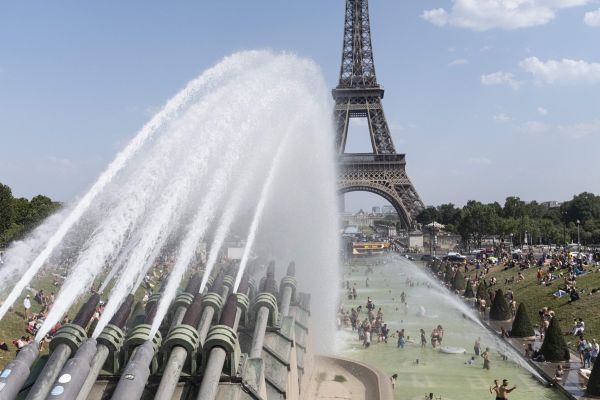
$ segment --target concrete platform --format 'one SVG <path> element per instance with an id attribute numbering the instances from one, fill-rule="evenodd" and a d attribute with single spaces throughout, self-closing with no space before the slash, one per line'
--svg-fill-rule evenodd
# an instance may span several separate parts
<path id="1" fill-rule="evenodd" d="M 307 398 L 323 400 L 332 399 L 357 400 L 393 400 L 393 392 L 389 378 L 377 369 L 362 363 L 343 358 L 318 355 L 314 357 L 314 363 L 308 378 L 308 388 L 305 394 Z"/>

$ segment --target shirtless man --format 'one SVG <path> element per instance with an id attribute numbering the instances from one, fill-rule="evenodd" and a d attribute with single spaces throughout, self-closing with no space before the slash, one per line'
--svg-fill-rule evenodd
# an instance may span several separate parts
<path id="1" fill-rule="evenodd" d="M 502 385 L 498 387 L 497 391 L 497 395 L 496 399 L 499 400 L 507 400 L 509 396 L 506 396 L 518 387 L 515 384 L 510 390 L 508 387 L 508 381 L 505 379 L 503 379 Z"/>

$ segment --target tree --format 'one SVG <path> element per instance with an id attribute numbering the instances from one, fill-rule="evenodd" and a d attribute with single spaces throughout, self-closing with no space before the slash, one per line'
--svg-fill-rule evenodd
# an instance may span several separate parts
<path id="1" fill-rule="evenodd" d="M 554 362 L 567 361 L 570 359 L 570 354 L 557 318 L 552 318 L 545 334 L 544 340 L 540 349 L 541 355 L 542 353 L 546 361 Z"/>
<path id="2" fill-rule="evenodd" d="M 510 218 L 517 219 L 522 217 L 526 215 L 527 210 L 525 202 L 518 197 L 511 196 L 506 198 L 505 203 L 503 210 L 503 216 L 506 218 Z"/>
<path id="3" fill-rule="evenodd" d="M 498 289 L 494 297 L 494 300 L 491 306 L 490 313 L 490 318 L 493 320 L 502 321 L 509 320 L 512 316 L 511 310 L 501 289 Z"/>
<path id="4" fill-rule="evenodd" d="M 466 242 L 473 238 L 477 244 L 478 247 L 480 247 L 484 235 L 492 234 L 496 232 L 498 223 L 498 216 L 493 205 L 486 205 L 476 201 L 469 201 L 466 206 L 462 209 L 460 221 L 456 228 L 463 239 Z"/>
<path id="5" fill-rule="evenodd" d="M 463 273 L 462 273 L 459 268 L 456 272 L 452 281 L 452 286 L 454 290 L 456 290 L 461 291 L 465 289 L 465 281 Z"/>
<path id="6" fill-rule="evenodd" d="M 418 214 L 416 218 L 417 222 L 422 223 L 420 224 L 426 225 L 435 221 L 439 221 L 439 216 L 438 212 L 436 208 L 432 206 L 429 206 L 424 209 Z"/>
<path id="7" fill-rule="evenodd" d="M 11 189 L 6 185 L 0 183 L 0 236 L 9 228 L 13 221 L 14 215 L 12 205 L 13 198 Z"/>
<path id="8" fill-rule="evenodd" d="M 600 357 L 597 357 L 594 363 L 588 382 L 586 392 L 587 390 L 587 394 L 595 396 L 600 396 Z"/>
<path id="9" fill-rule="evenodd" d="M 512 327 L 510 335 L 513 337 L 523 338 L 524 337 L 530 337 L 535 335 L 535 332 L 530 320 L 524 303 L 520 302 Z"/>
<path id="10" fill-rule="evenodd" d="M 488 305 L 490 301 L 490 300 L 486 285 L 485 285 L 482 280 L 478 285 L 476 294 L 476 298 L 481 300 L 485 300 Z"/>
<path id="11" fill-rule="evenodd" d="M 466 288 L 464 293 L 464 297 L 467 298 L 471 298 L 475 297 L 474 290 L 473 292 L 473 287 L 471 279 L 469 279 L 466 284 Z"/>
<path id="12" fill-rule="evenodd" d="M 453 273 L 452 266 L 451 264 L 447 264 L 446 266 L 445 273 L 446 271 L 445 280 L 446 283 L 450 283 L 452 281 L 453 277 Z"/>

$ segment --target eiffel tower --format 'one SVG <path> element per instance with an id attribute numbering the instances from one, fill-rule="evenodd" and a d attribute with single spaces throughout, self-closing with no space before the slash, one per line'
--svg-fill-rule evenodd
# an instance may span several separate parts
<path id="1" fill-rule="evenodd" d="M 335 103 L 334 113 L 336 132 L 336 146 L 339 156 L 339 168 L 337 182 L 339 194 L 356 191 L 365 191 L 377 194 L 389 201 L 398 214 L 405 228 L 410 231 L 415 228 L 415 218 L 424 207 L 423 203 L 405 171 L 405 155 L 396 153 L 382 105 L 385 90 L 377 83 L 372 49 L 368 8 L 368 0 L 346 0 L 342 60 L 338 85 L 332 92 Z M 365 118 L 368 123 L 373 153 L 345 153 L 349 122 L 350 118 Z"/>

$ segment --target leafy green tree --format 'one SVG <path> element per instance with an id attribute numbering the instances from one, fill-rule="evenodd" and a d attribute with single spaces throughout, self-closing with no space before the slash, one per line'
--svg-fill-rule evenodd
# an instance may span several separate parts
<path id="1" fill-rule="evenodd" d="M 502 321 L 509 320 L 512 316 L 510 307 L 507 302 L 501 289 L 498 289 L 494 297 L 494 301 L 492 303 L 490 311 L 490 318 L 493 320 Z"/>
<path id="2" fill-rule="evenodd" d="M 452 280 L 454 271 L 452 270 L 452 266 L 449 264 L 446 265 L 445 273 L 446 271 L 445 280 L 446 283 L 450 283 Z"/>
<path id="3" fill-rule="evenodd" d="M 466 288 L 464 293 L 464 297 L 467 298 L 471 298 L 475 297 L 474 290 L 473 292 L 473 287 L 471 279 L 469 279 L 466 284 Z"/>
<path id="4" fill-rule="evenodd" d="M 482 280 L 480 282 L 477 287 L 476 298 L 481 300 L 485 300 L 488 305 L 490 301 L 488 290 Z"/>
<path id="5" fill-rule="evenodd" d="M 527 208 L 525 203 L 519 197 L 515 197 L 511 196 L 506 198 L 503 210 L 503 216 L 506 218 L 510 218 L 517 219 L 525 216 L 527 212 Z"/>
<path id="6" fill-rule="evenodd" d="M 535 332 L 530 320 L 524 303 L 520 303 L 514 320 L 512 326 L 510 336 L 520 338 L 524 337 L 530 337 L 535 335 Z"/>
<path id="7" fill-rule="evenodd" d="M 0 236 L 10 227 L 13 222 L 14 214 L 13 210 L 12 205 L 13 198 L 11 189 L 6 185 L 0 183 Z"/>
<path id="8" fill-rule="evenodd" d="M 543 355 L 546 361 L 554 362 L 567 361 L 570 359 L 570 354 L 557 318 L 552 318 L 549 325 L 548 329 L 546 330 L 544 340 L 540 349 L 540 351 Z"/>
<path id="9" fill-rule="evenodd" d="M 452 281 L 452 286 L 454 290 L 456 290 L 460 291 L 465 290 L 465 281 L 464 276 L 460 269 L 459 268 L 456 272 Z"/>
<path id="10" fill-rule="evenodd" d="M 429 206 L 424 209 L 418 214 L 416 218 L 417 222 L 422 223 L 420 224 L 426 225 L 435 221 L 440 221 L 439 214 L 436 208 L 432 206 Z"/>
<path id="11" fill-rule="evenodd" d="M 486 205 L 476 201 L 469 201 L 466 206 L 462 209 L 461 220 L 458 225 L 457 229 L 463 240 L 466 242 L 473 238 L 477 245 L 480 248 L 483 236 L 495 233 L 498 222 L 498 217 L 493 206 L 491 205 Z"/>

